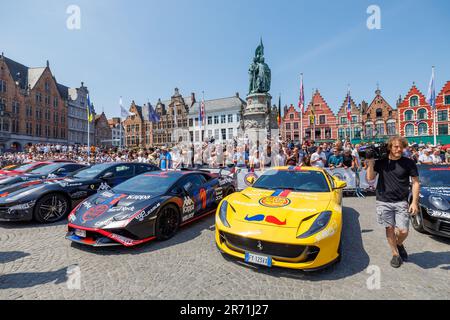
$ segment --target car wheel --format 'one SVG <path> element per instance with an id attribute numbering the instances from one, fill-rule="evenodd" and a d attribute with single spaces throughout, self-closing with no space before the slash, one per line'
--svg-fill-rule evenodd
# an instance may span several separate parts
<path id="1" fill-rule="evenodd" d="M 62 219 L 69 213 L 70 207 L 68 199 L 64 196 L 60 194 L 48 194 L 39 199 L 36 204 L 34 210 L 34 216 L 35 220 L 41 223 L 53 223 L 58 221 Z"/>
<path id="2" fill-rule="evenodd" d="M 178 210 L 176 206 L 172 205 L 167 205 L 160 210 L 156 223 L 156 228 L 155 233 L 157 240 L 163 241 L 172 238 L 177 232 L 180 225 L 180 215 Z"/>
<path id="3" fill-rule="evenodd" d="M 423 209 L 421 206 L 419 212 L 416 216 L 411 216 L 411 223 L 413 227 L 417 232 L 425 234 L 427 233 L 424 228 L 423 225 L 423 216 L 422 211 L 423 213 Z"/>
<path id="4" fill-rule="evenodd" d="M 224 198 L 234 193 L 235 193 L 235 192 L 234 188 L 230 187 L 232 188 L 229 188 L 226 192 L 224 196 Z"/>

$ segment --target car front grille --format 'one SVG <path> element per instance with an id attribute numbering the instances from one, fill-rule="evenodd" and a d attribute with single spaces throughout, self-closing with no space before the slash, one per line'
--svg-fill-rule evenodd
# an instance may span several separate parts
<path id="1" fill-rule="evenodd" d="M 221 236 L 226 242 L 230 246 L 243 252 L 252 252 L 259 253 L 271 256 L 279 257 L 283 258 L 292 259 L 302 256 L 308 248 L 307 246 L 297 245 L 283 244 L 270 242 L 251 239 L 227 233 L 221 232 Z"/>
<path id="2" fill-rule="evenodd" d="M 446 233 L 450 233 L 450 223 L 442 222 L 441 222 L 439 227 L 439 231 L 446 232 Z"/>

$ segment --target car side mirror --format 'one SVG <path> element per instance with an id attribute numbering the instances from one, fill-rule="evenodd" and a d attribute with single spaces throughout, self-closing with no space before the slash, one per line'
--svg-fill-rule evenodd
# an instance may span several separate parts
<path id="1" fill-rule="evenodd" d="M 113 173 L 112 172 L 108 172 L 104 174 L 101 178 L 103 180 L 109 179 L 113 177 Z"/>
<path id="2" fill-rule="evenodd" d="M 333 189 L 345 189 L 343 188 L 347 187 L 347 183 L 345 181 L 339 180 L 335 180 L 335 188 Z"/>
<path id="3" fill-rule="evenodd" d="M 256 179 L 254 175 L 250 175 L 250 176 L 245 177 L 245 180 L 248 185 L 249 186 L 253 186 L 254 182 L 255 184 Z"/>

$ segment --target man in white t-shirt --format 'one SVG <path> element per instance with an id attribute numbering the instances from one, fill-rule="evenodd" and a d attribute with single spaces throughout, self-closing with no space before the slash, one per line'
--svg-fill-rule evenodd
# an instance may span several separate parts
<path id="1" fill-rule="evenodd" d="M 324 168 L 327 160 L 326 156 L 321 146 L 319 146 L 316 151 L 317 152 L 313 153 L 310 160 L 311 166 L 315 167 Z"/>
<path id="2" fill-rule="evenodd" d="M 425 149 L 422 155 L 419 156 L 419 162 L 420 164 L 431 165 L 433 164 L 433 159 L 430 154 L 431 152 L 431 150 L 427 149 Z"/>
<path id="3" fill-rule="evenodd" d="M 436 149 L 432 155 L 431 154 L 433 164 L 442 164 L 442 159 L 440 155 L 440 150 L 438 149 Z"/>

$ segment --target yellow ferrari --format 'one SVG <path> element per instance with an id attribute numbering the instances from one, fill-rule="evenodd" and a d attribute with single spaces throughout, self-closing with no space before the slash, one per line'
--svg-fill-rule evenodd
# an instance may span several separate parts
<path id="1" fill-rule="evenodd" d="M 251 264 L 306 270 L 310 271 L 323 268 L 339 260 L 341 255 L 340 251 L 342 224 L 342 193 L 347 183 L 329 175 L 324 169 L 308 167 L 279 167 L 268 170 L 257 179 L 251 174 L 246 177 L 248 183 L 252 186 L 240 192 L 232 194 L 221 201 L 216 212 L 216 244 L 223 253 L 233 256 Z"/>

